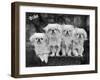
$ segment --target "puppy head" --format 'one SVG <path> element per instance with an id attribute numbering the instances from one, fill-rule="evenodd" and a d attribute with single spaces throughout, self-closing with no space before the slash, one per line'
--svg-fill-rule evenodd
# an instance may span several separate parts
<path id="1" fill-rule="evenodd" d="M 63 25 L 62 29 L 63 27 L 62 32 L 63 36 L 67 37 L 71 37 L 73 33 L 74 27 L 73 25 Z"/>
<path id="2" fill-rule="evenodd" d="M 87 40 L 87 34 L 85 30 L 81 28 L 75 28 L 74 33 L 74 37 L 78 39 L 79 40 Z"/>
<path id="3" fill-rule="evenodd" d="M 58 36 L 60 32 L 61 34 L 62 30 L 62 29 L 60 25 L 58 24 L 48 24 L 44 29 L 47 34 L 52 35 L 57 35 L 58 33 Z"/>
<path id="4" fill-rule="evenodd" d="M 37 46 L 46 45 L 48 41 L 48 39 L 44 33 L 35 33 L 30 37 L 30 41 L 32 45 Z"/>

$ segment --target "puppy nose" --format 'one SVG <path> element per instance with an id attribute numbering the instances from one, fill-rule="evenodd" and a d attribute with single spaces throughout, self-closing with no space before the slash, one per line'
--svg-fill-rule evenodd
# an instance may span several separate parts
<path id="1" fill-rule="evenodd" d="M 79 38 L 81 38 L 81 35 L 79 35 Z"/>
<path id="2" fill-rule="evenodd" d="M 68 35 L 68 30 L 67 33 Z"/>
<path id="3" fill-rule="evenodd" d="M 54 32 L 54 30 L 51 31 Z"/>
<path id="4" fill-rule="evenodd" d="M 38 39 L 38 42 L 40 42 L 40 39 Z"/>
<path id="5" fill-rule="evenodd" d="M 67 30 L 66 34 L 69 34 Z"/>

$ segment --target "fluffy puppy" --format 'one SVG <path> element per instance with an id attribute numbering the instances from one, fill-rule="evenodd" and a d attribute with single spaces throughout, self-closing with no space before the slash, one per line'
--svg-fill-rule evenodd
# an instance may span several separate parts
<path id="1" fill-rule="evenodd" d="M 87 40 L 87 34 L 85 30 L 81 28 L 75 28 L 73 34 L 73 52 L 74 56 L 83 56 L 84 46 L 84 41 Z"/>
<path id="2" fill-rule="evenodd" d="M 49 52 L 48 45 L 48 40 L 47 36 L 43 33 L 35 33 L 30 37 L 30 41 L 33 46 L 34 44 L 36 54 L 38 58 L 39 57 L 43 63 L 44 60 L 46 64 L 48 61 Z"/>
<path id="3" fill-rule="evenodd" d="M 44 29 L 46 33 L 46 35 L 47 35 L 49 39 L 49 43 L 50 51 L 53 53 L 49 56 L 55 56 L 56 53 L 56 56 L 59 56 L 59 54 L 61 47 L 61 40 L 62 30 L 61 25 L 57 24 L 48 24 Z"/>
<path id="4" fill-rule="evenodd" d="M 73 34 L 74 26 L 72 25 L 63 25 L 62 28 L 62 56 L 66 56 L 66 54 L 69 56 L 71 56 L 72 48 L 72 44 Z"/>

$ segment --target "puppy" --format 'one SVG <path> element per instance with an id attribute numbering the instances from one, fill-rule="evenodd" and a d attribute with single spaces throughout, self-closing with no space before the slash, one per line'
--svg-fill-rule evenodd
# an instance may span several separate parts
<path id="1" fill-rule="evenodd" d="M 72 44 L 73 34 L 74 26 L 72 25 L 63 25 L 62 28 L 62 56 L 66 56 L 66 54 L 69 56 L 71 56 L 72 48 Z"/>
<path id="2" fill-rule="evenodd" d="M 50 52 L 51 50 L 52 54 L 49 56 L 56 56 L 54 55 L 59 56 L 59 54 L 61 47 L 61 41 L 62 29 L 60 25 L 58 24 L 48 24 L 44 29 L 46 33 L 47 37 L 48 35 L 49 41 Z"/>
<path id="3" fill-rule="evenodd" d="M 83 56 L 84 46 L 84 41 L 87 40 L 87 34 L 85 30 L 81 28 L 75 28 L 73 34 L 73 52 L 74 56 Z"/>
<path id="4" fill-rule="evenodd" d="M 48 40 L 47 36 L 43 33 L 35 33 L 30 37 L 30 41 L 33 46 L 34 44 L 36 54 L 38 58 L 39 57 L 43 63 L 44 60 L 46 64 L 48 61 L 49 51 L 48 44 Z"/>

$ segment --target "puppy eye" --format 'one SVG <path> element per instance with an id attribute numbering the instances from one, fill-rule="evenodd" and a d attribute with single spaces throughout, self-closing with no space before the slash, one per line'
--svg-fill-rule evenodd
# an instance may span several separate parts
<path id="1" fill-rule="evenodd" d="M 65 32 L 67 30 L 62 31 Z"/>
<path id="2" fill-rule="evenodd" d="M 38 40 L 38 38 L 35 39 Z"/>
<path id="3" fill-rule="evenodd" d="M 61 31 L 58 29 L 54 29 L 59 32 Z"/>
<path id="4" fill-rule="evenodd" d="M 52 29 L 49 29 L 50 32 Z"/>
<path id="5" fill-rule="evenodd" d="M 50 29 L 49 29 L 48 32 L 52 30 Z"/>
<path id="6" fill-rule="evenodd" d="M 76 35 L 78 35 L 77 33 Z"/>
<path id="7" fill-rule="evenodd" d="M 43 40 L 43 38 L 40 39 Z"/>

